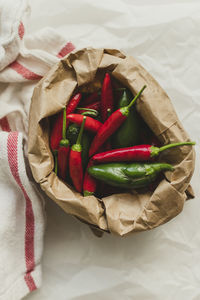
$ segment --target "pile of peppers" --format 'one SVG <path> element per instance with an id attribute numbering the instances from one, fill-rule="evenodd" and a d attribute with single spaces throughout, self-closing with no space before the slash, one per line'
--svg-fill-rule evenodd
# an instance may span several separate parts
<path id="1" fill-rule="evenodd" d="M 79 92 L 72 97 L 64 109 L 59 113 L 51 118 L 50 146 L 54 157 L 54 171 L 62 180 L 74 187 L 77 192 L 81 193 L 85 196 L 95 195 L 99 196 L 99 189 L 102 196 L 130 189 L 147 188 L 157 179 L 162 171 L 173 171 L 173 167 L 171 164 L 156 162 L 155 159 L 161 152 L 174 147 L 188 145 L 194 145 L 194 142 L 185 142 L 170 144 L 159 147 L 160 143 L 138 113 L 134 104 L 141 98 L 146 86 L 142 87 L 135 97 L 132 94 L 127 88 L 114 88 L 110 74 L 106 73 L 103 81 L 101 90 L 88 94 Z"/>

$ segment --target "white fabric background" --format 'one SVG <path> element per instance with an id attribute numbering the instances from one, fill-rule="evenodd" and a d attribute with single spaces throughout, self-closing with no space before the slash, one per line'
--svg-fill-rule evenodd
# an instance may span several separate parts
<path id="1" fill-rule="evenodd" d="M 200 112 L 200 90 L 199 86 L 200 70 L 199 66 L 200 58 L 200 1 L 169 1 L 149 0 L 143 1 L 123 0 L 103 0 L 99 1 L 85 0 L 33 0 L 31 4 L 32 14 L 29 24 L 30 34 L 46 26 L 53 28 L 73 42 L 77 48 L 85 46 L 118 48 L 123 51 L 134 56 L 158 81 L 170 96 L 179 117 L 192 139 L 197 142 L 196 150 L 197 156 L 195 173 L 192 179 L 192 184 L 196 195 L 195 199 L 187 202 L 182 213 L 172 221 L 158 228 L 148 232 L 133 235 L 127 238 L 120 238 L 106 234 L 100 239 L 94 237 L 89 228 L 65 213 L 50 200 L 46 201 L 47 219 L 47 229 L 45 239 L 43 262 L 43 284 L 41 289 L 26 297 L 27 300 L 56 300 L 91 300 L 95 299 L 104 300 L 120 299 L 143 300 L 200 300 L 200 205 L 199 201 L 200 195 L 199 175 L 200 159 L 199 130 Z"/>

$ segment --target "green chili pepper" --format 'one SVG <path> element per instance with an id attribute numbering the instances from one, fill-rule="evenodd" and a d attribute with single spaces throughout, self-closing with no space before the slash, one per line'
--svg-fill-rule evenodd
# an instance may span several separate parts
<path id="1" fill-rule="evenodd" d="M 173 171 L 172 165 L 164 163 L 133 163 L 129 164 L 125 163 L 110 163 L 108 164 L 97 165 L 91 166 L 88 170 L 89 174 L 95 178 L 103 181 L 112 186 L 115 186 L 121 188 L 126 188 L 131 189 L 145 187 L 154 181 L 161 171 L 169 170 L 167 171 Z"/>
<path id="2" fill-rule="evenodd" d="M 136 145 L 139 143 L 139 139 L 140 121 L 138 114 L 134 105 L 131 109 L 131 110 L 127 119 L 115 133 L 112 137 L 112 146 L 115 148 L 129 147 L 130 146 Z M 131 93 L 128 89 L 124 89 L 121 97 L 118 104 L 118 108 L 121 108 L 127 106 L 131 101 L 133 97 Z"/>
<path id="3" fill-rule="evenodd" d="M 68 139 L 70 143 L 70 147 L 71 146 L 76 143 L 76 142 L 80 128 L 78 125 L 73 123 L 73 124 L 70 125 L 67 130 L 67 139 Z"/>
<path id="4" fill-rule="evenodd" d="M 82 139 L 82 157 L 83 169 L 85 170 L 87 166 L 89 159 L 89 150 L 92 139 L 92 138 L 89 134 L 89 133 L 84 132 Z"/>
<path id="5" fill-rule="evenodd" d="M 132 93 L 130 92 L 131 91 L 125 88 L 123 91 L 121 98 L 119 99 L 118 108 L 124 107 L 128 105 L 132 99 L 133 97 Z"/>
<path id="6" fill-rule="evenodd" d="M 157 137 L 156 137 L 152 131 L 144 121 L 141 117 L 140 120 L 140 126 L 141 124 L 140 128 L 139 133 L 140 131 L 140 140 L 142 144 L 149 144 L 153 146 L 157 146 L 157 147 L 161 146 L 161 144 Z"/>

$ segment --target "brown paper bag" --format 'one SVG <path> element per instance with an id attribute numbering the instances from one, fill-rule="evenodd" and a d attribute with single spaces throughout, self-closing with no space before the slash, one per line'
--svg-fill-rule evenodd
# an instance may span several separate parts
<path id="1" fill-rule="evenodd" d="M 126 56 L 117 50 L 86 48 L 72 53 L 55 65 L 37 85 L 34 90 L 30 111 L 28 150 L 28 156 L 31 169 L 34 177 L 46 194 L 68 213 L 97 228 L 123 236 L 131 232 L 138 232 L 154 228 L 170 220 L 182 211 L 185 199 L 193 197 L 193 191 L 189 183 L 194 170 L 195 154 L 193 148 L 188 146 L 181 147 L 162 155 L 162 160 L 175 166 L 175 172 L 165 172 L 165 178 L 158 185 L 154 191 L 130 191 L 130 193 L 116 194 L 100 199 L 93 196 L 84 197 L 78 193 L 71 187 L 60 180 L 53 171 L 54 163 L 49 144 L 49 126 L 48 117 L 62 110 L 73 94 L 78 91 L 93 91 L 101 86 L 106 71 L 111 72 L 113 77 L 131 90 L 134 95 L 146 84 L 146 88 L 136 105 L 138 112 L 163 144 L 181 141 L 188 141 L 189 137 L 183 128 L 176 114 L 169 98 L 165 92 L 151 75 L 132 57 Z"/>

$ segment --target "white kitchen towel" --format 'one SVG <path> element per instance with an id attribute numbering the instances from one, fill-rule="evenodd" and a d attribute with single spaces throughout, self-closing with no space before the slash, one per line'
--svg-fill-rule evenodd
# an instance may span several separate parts
<path id="1" fill-rule="evenodd" d="M 29 13 L 29 7 L 26 1 L 0 0 L 0 25 L 1 23 L 0 30 L 0 71 L 5 68 L 5 67 L 16 59 L 20 48 L 21 42 L 22 37 L 23 39 L 24 31 L 24 27 L 23 23 Z"/>
<path id="2" fill-rule="evenodd" d="M 26 0 L 0 0 L 0 168 L 0 287 L 0 300 L 17 300 L 22 298 L 30 292 L 41 286 L 41 269 L 40 265 L 43 248 L 44 222 L 44 214 L 42 200 L 36 186 L 32 181 L 32 177 L 27 171 L 28 167 L 26 158 L 28 123 L 28 118 L 32 92 L 37 83 L 56 62 L 74 49 L 74 45 L 70 42 L 67 42 L 66 38 L 58 34 L 54 29 L 46 28 L 31 35 L 27 35 L 27 23 L 30 12 L 29 6 Z"/>
<path id="3" fill-rule="evenodd" d="M 17 0 L 13 2 L 13 0 L 0 0 L 0 86 L 0 128 L 4 127 L 6 122 L 10 125 L 11 130 L 20 131 L 24 133 L 25 142 L 26 141 L 28 126 L 28 117 L 31 98 L 33 90 L 36 84 L 48 71 L 55 63 L 72 51 L 75 47 L 71 42 L 67 41 L 66 37 L 61 35 L 55 30 L 51 28 L 44 28 L 33 34 L 27 34 L 27 25 L 30 12 L 30 8 L 26 0 Z"/>
<path id="4" fill-rule="evenodd" d="M 23 138 L 21 133 L 15 132 L 0 132 L 0 212 L 0 300 L 15 300 L 20 299 L 30 292 L 41 286 L 41 271 L 40 266 L 43 247 L 44 218 L 42 200 L 36 189 L 31 183 L 27 176 L 23 153 Z"/>
<path id="5" fill-rule="evenodd" d="M 27 0 L 0 0 L 0 72 L 0 82 L 19 82 L 31 80 L 38 80 L 42 78 L 52 65 L 58 61 L 61 58 L 73 50 L 75 46 L 70 42 L 66 42 L 66 38 L 57 33 L 53 28 L 45 28 L 38 32 L 32 35 L 26 35 L 26 29 L 30 14 L 30 9 Z"/>

